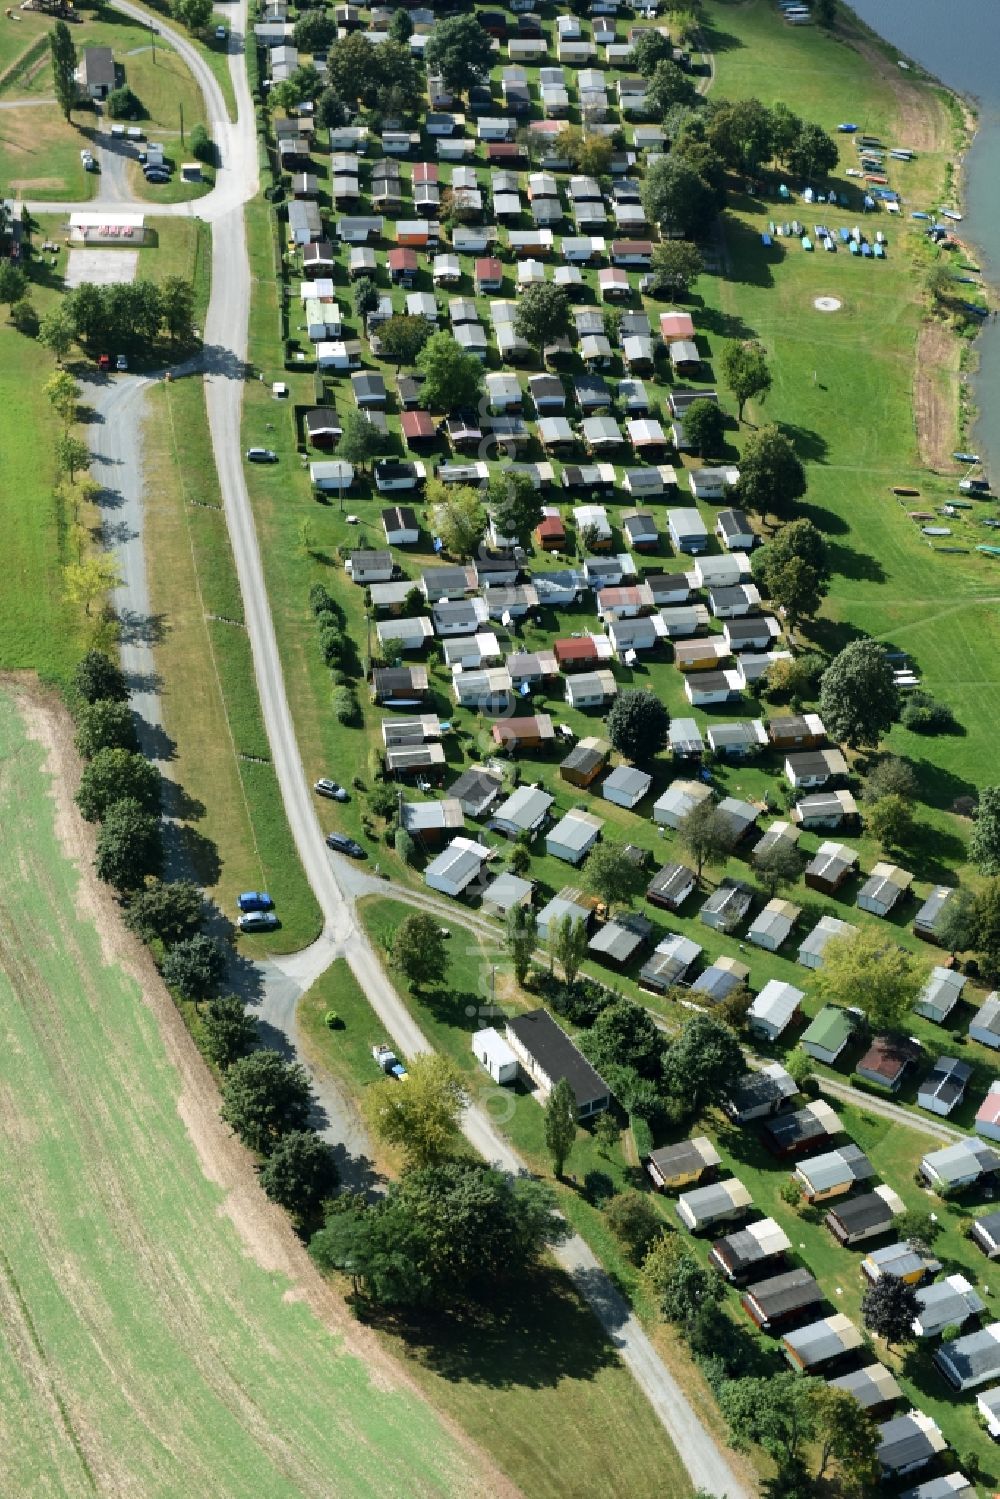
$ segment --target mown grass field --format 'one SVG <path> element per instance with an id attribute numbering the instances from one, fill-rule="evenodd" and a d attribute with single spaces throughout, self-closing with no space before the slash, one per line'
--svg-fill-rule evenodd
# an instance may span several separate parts
<path id="1" fill-rule="evenodd" d="M 184 793 L 180 810 L 186 847 L 199 879 L 225 912 L 232 913 L 239 890 L 258 887 L 273 893 L 283 922 L 279 930 L 240 938 L 246 952 L 295 951 L 316 937 L 322 921 L 300 865 L 282 803 L 262 721 L 240 595 L 219 495 L 200 379 L 160 383 L 148 391 L 144 437 L 146 465 L 157 481 L 150 485 L 146 516 L 153 608 L 165 625 L 157 653 L 165 727 L 176 748 L 170 770 Z"/>
<path id="2" fill-rule="evenodd" d="M 549 1266 L 512 1302 L 474 1320 L 441 1318 L 425 1328 L 379 1328 L 387 1346 L 404 1361 L 435 1407 L 451 1417 L 492 1456 L 529 1499 L 560 1499 L 596 1488 L 603 1494 L 627 1496 L 687 1496 L 691 1488 L 672 1446 L 628 1372 L 619 1364 L 588 1307 L 559 1272 Z M 342 958 L 335 963 L 300 1000 L 296 1018 L 312 1062 L 332 1074 L 356 1102 L 379 1076 L 371 1057 L 371 1045 L 384 1039 L 384 1031 Z M 477 1079 L 466 1033 L 441 1022 L 433 1005 L 413 1006 L 434 1044 L 457 1061 L 471 1084 Z M 482 958 L 475 944 L 456 931 L 451 953 L 449 1014 L 468 1001 Z M 363 904 L 365 925 L 378 942 L 407 912 L 399 903 L 377 899 Z M 526 1124 L 542 1113 L 530 1098 L 517 1099 L 518 1119 Z M 399 1169 L 398 1153 L 376 1150 L 377 1164 L 392 1173 Z M 322 1018 L 331 1007 L 342 1017 L 343 1028 L 330 1031 Z M 580 1161 L 575 1154 L 570 1167 L 579 1174 L 588 1136 L 580 1132 Z M 516 1141 L 534 1140 L 531 1128 L 521 1128 Z M 544 1151 L 536 1150 L 537 1164 L 545 1172 Z M 621 1167 L 600 1162 L 621 1178 Z"/>
<path id="3" fill-rule="evenodd" d="M 5 1229 L 0 1268 L 0 1425 L 7 1492 L 76 1495 L 136 1493 L 156 1499 L 192 1494 L 279 1498 L 474 1493 L 478 1479 L 429 1408 L 389 1373 L 384 1383 L 324 1325 L 273 1262 L 276 1250 L 250 1226 L 258 1209 L 252 1181 L 239 1184 L 252 1198 L 227 1212 L 227 1191 L 205 1174 L 190 1126 L 230 1189 L 234 1179 L 210 1133 L 217 1130 L 210 1087 L 182 1032 L 170 1029 L 172 1052 L 136 979 L 118 965 L 117 921 L 96 919 L 92 898 L 56 835 L 43 746 L 29 737 L 11 699 L 0 697 L 2 755 L 0 842 L 5 872 L 0 967 L 0 1011 L 7 1060 L 0 1086 L 5 1148 L 0 1203 Z"/>

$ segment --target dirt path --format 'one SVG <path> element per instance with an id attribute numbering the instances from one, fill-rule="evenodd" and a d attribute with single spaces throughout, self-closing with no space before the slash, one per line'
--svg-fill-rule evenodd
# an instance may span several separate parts
<path id="1" fill-rule="evenodd" d="M 253 1159 L 219 1118 L 219 1095 L 215 1081 L 198 1052 L 144 945 L 124 928 L 116 899 L 92 872 L 95 830 L 80 817 L 72 799 L 79 779 L 79 762 L 74 749 L 72 721 L 56 699 L 29 679 L 0 675 L 0 686 L 12 695 L 30 736 L 44 748 L 51 785 L 57 837 L 67 857 L 79 871 L 78 912 L 99 934 L 104 961 L 120 967 L 140 988 L 144 1002 L 155 1019 L 170 1062 L 181 1081 L 177 1107 L 206 1177 L 225 1193 L 224 1211 L 233 1223 L 248 1254 L 263 1268 L 288 1279 L 287 1301 L 305 1301 L 320 1322 L 339 1339 L 344 1352 L 361 1359 L 376 1390 L 402 1392 L 426 1406 L 426 1399 L 404 1370 L 350 1314 L 340 1293 L 317 1272 L 285 1214 L 268 1201 L 259 1185 Z M 438 1413 L 438 1418 L 469 1457 L 469 1470 L 462 1481 L 462 1494 L 515 1497 L 519 1491 L 456 1426 Z"/>
<path id="2" fill-rule="evenodd" d="M 929 321 L 922 323 L 918 335 L 914 376 L 914 420 L 921 462 L 936 472 L 957 472 L 957 466 L 951 456 L 956 440 L 955 414 L 957 410 L 959 373 L 958 365 L 959 343 L 954 332 L 941 322 Z"/>

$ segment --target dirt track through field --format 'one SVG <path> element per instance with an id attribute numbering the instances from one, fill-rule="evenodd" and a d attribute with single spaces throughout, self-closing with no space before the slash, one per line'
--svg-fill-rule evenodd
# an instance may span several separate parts
<path id="1" fill-rule="evenodd" d="M 71 800 L 77 770 L 65 711 L 39 694 L 7 682 L 0 685 L 0 1128 L 4 1142 L 0 1186 L 0 1441 L 3 1495 L 227 1496 L 502 1495 L 515 1492 L 487 1459 L 444 1424 L 313 1268 L 285 1218 L 263 1197 L 250 1159 L 218 1119 L 218 1094 L 144 948 L 125 931 L 111 895 L 91 874 L 93 830 L 81 821 Z"/>

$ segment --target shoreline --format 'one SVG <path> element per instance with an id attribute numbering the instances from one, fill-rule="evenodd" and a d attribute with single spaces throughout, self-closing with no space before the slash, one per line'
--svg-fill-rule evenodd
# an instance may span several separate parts
<path id="1" fill-rule="evenodd" d="M 947 168 L 941 196 L 951 195 L 964 224 L 969 202 L 966 167 L 968 156 L 980 132 L 980 108 L 978 99 L 949 85 L 862 18 L 846 0 L 843 10 L 850 15 L 850 28 L 840 31 L 845 43 L 863 52 L 850 32 L 854 31 L 894 67 L 903 61 L 915 94 L 920 84 L 939 92 L 950 114 L 960 116 L 962 140 Z M 953 414 L 955 449 L 960 450 L 970 441 L 970 432 L 983 413 L 973 392 L 981 361 L 977 345 L 989 318 L 967 335 L 953 325 L 949 314 L 947 331 L 958 349 L 957 392 Z M 989 279 L 982 268 L 986 258 L 983 249 L 966 236 L 956 224 L 948 233 L 966 259 L 977 267 L 982 294 L 994 319 L 1000 306 L 1000 282 Z M 921 330 L 942 325 L 931 308 L 925 308 L 921 321 Z M 922 429 L 916 400 L 914 418 L 918 444 L 920 450 L 930 434 Z M 914 373 L 915 390 L 922 371 L 918 339 Z M 924 458 L 920 451 L 921 464 L 931 473 L 941 474 L 941 468 Z"/>

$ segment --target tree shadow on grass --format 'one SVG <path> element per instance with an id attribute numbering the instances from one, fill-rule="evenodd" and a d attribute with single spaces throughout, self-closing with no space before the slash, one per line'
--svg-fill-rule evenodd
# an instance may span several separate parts
<path id="1" fill-rule="evenodd" d="M 817 431 L 794 423 L 778 422 L 777 427 L 792 444 L 801 461 L 821 464 L 825 463 L 828 452 L 828 443 Z"/>
<path id="2" fill-rule="evenodd" d="M 886 576 L 885 571 L 878 558 L 845 545 L 828 542 L 827 547 L 831 568 L 834 573 L 848 579 L 878 583 L 884 583 Z"/>
<path id="3" fill-rule="evenodd" d="M 768 259 L 768 252 L 762 244 L 758 232 L 752 229 L 742 221 L 727 215 L 724 220 L 724 230 L 728 264 L 727 279 L 732 282 L 769 288 L 775 283 L 772 268 L 773 262 Z"/>
<path id="4" fill-rule="evenodd" d="M 503 1389 L 553 1389 L 566 1380 L 592 1380 L 603 1370 L 618 1363 L 613 1343 L 598 1329 L 591 1311 L 557 1270 L 542 1266 L 518 1286 L 516 1295 L 493 1305 L 457 1308 L 424 1318 L 394 1316 L 382 1309 L 364 1307 L 363 1319 L 394 1332 L 429 1370 L 450 1381 Z"/>
<path id="5" fill-rule="evenodd" d="M 952 812 L 954 803 L 961 798 L 975 798 L 977 794 L 976 787 L 969 781 L 935 762 L 910 756 L 905 757 L 916 775 L 921 799 L 931 806 Z M 936 829 L 929 830 L 929 836 L 936 840 L 945 836 Z M 939 844 L 943 851 L 943 844 Z"/>

